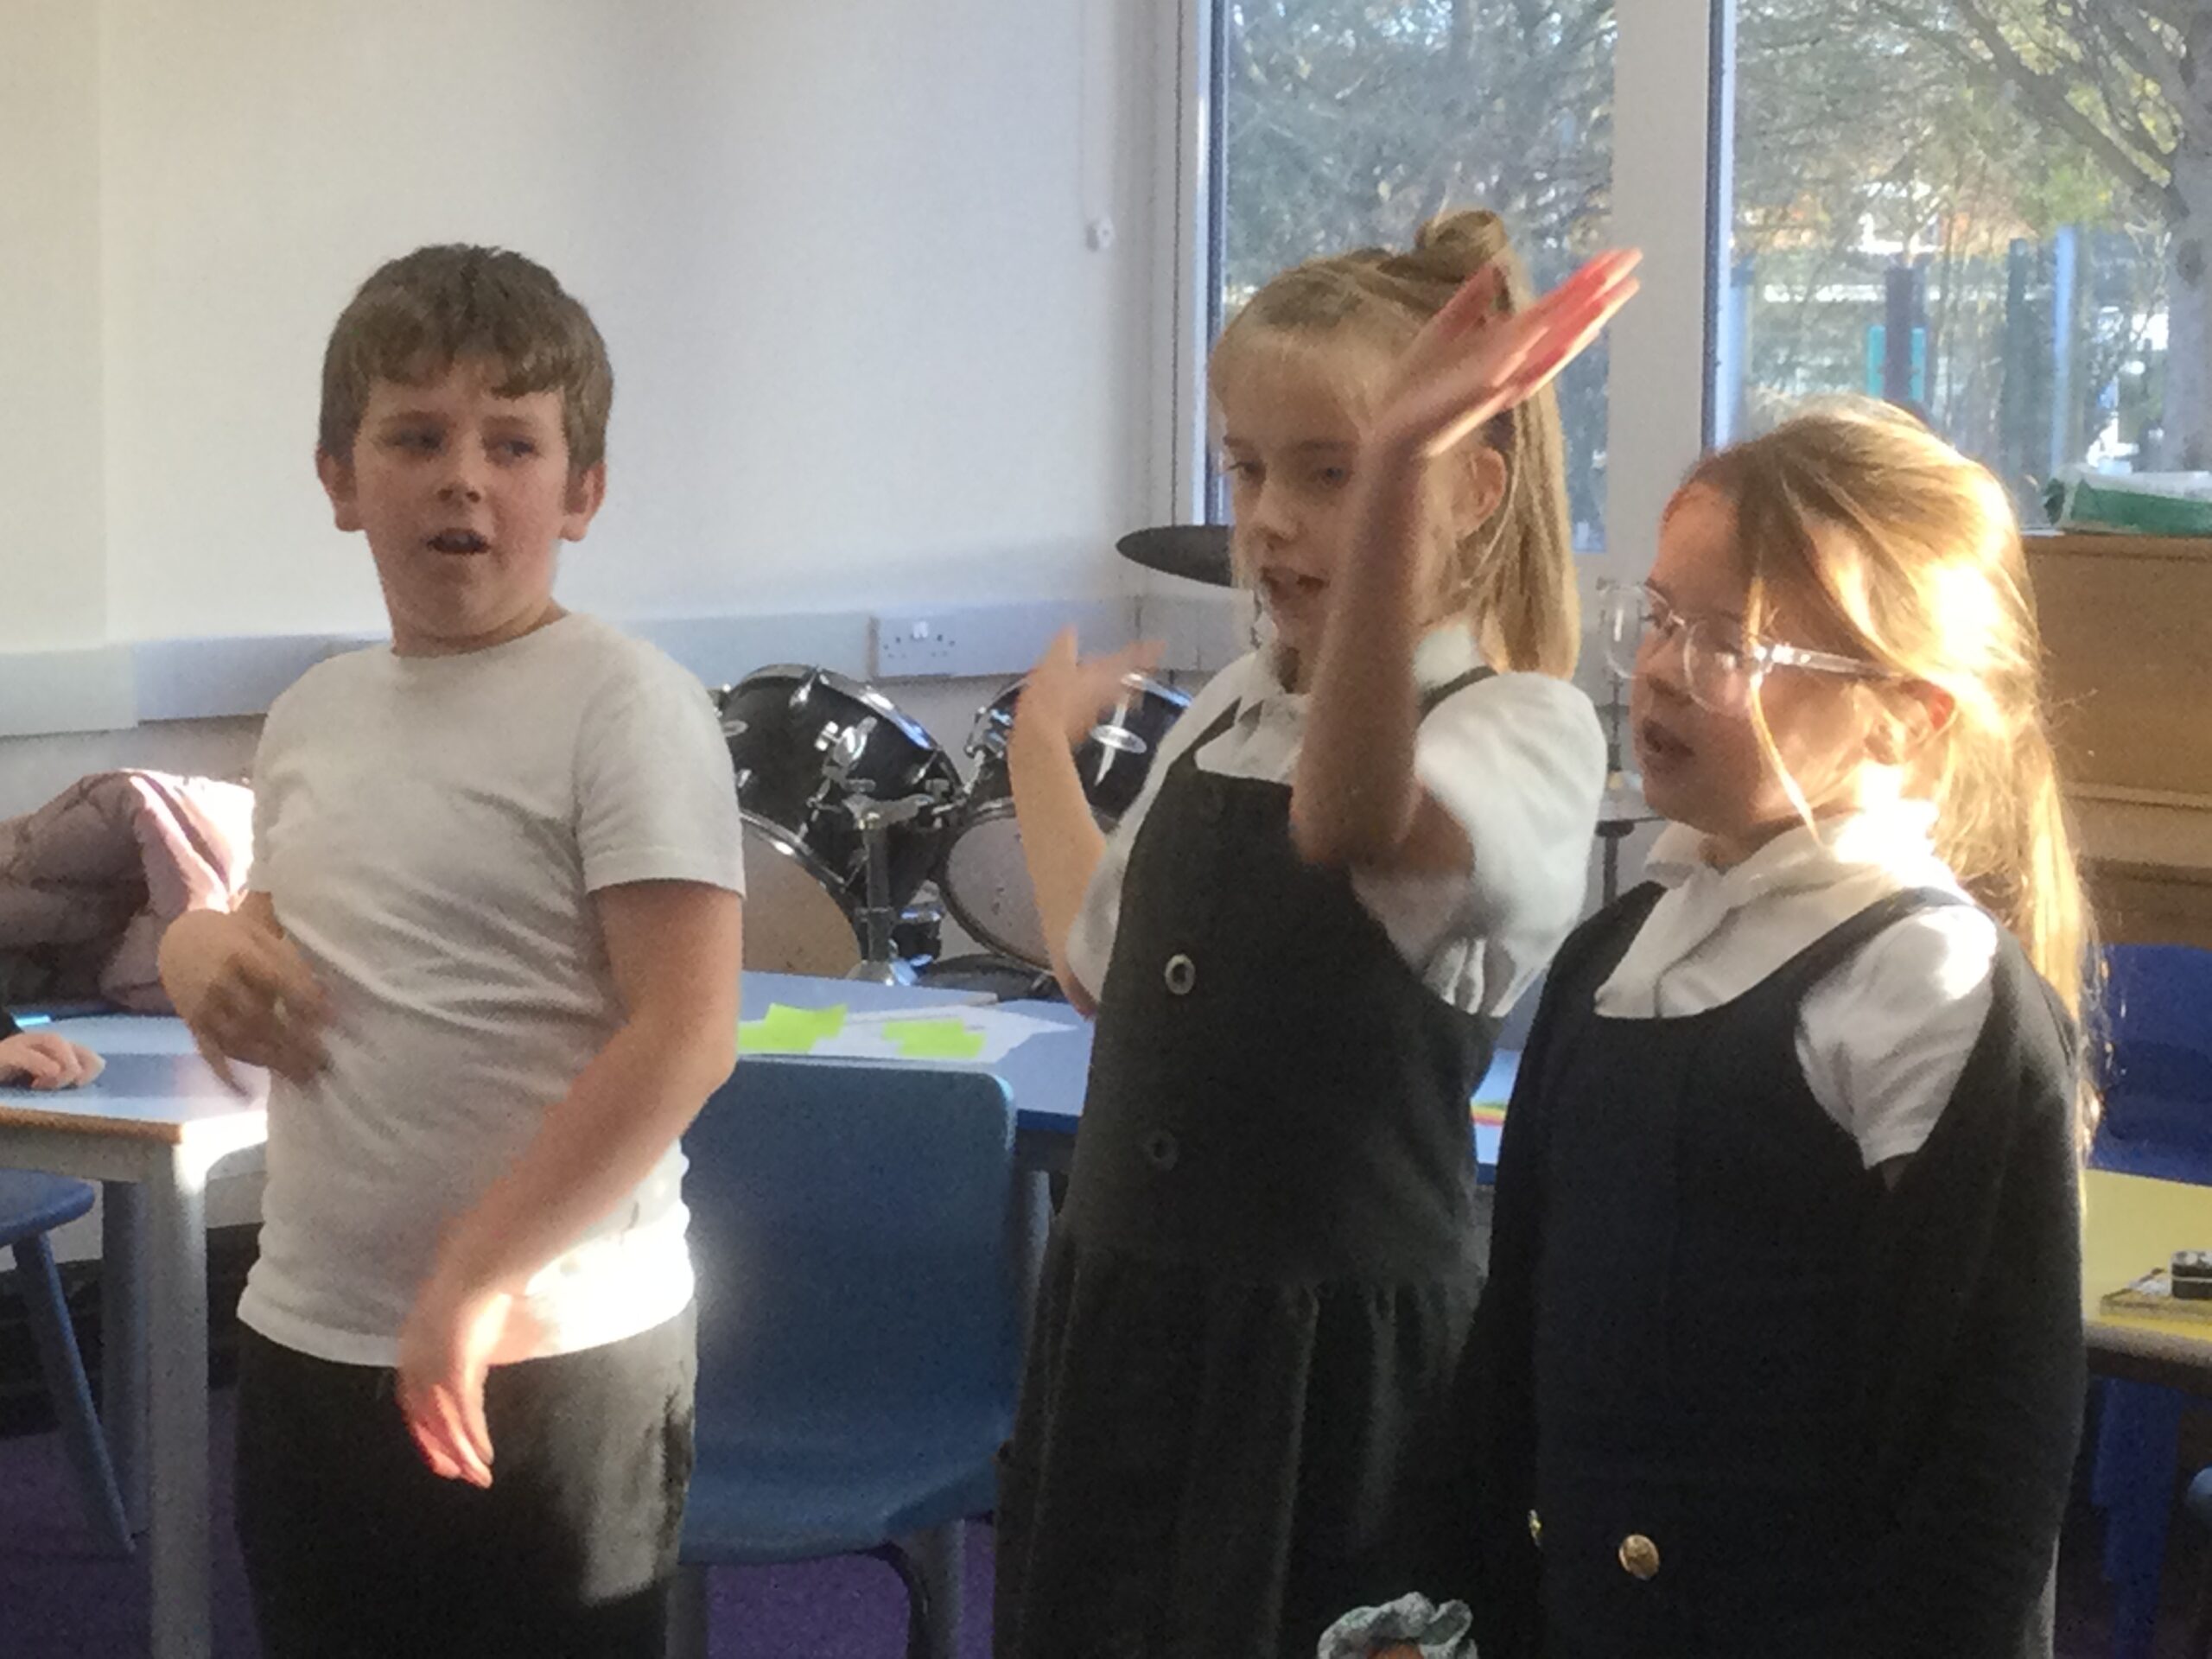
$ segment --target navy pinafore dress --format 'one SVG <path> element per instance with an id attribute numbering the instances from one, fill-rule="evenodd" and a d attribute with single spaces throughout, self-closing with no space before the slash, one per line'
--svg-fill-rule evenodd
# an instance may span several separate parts
<path id="1" fill-rule="evenodd" d="M 1856 1340 L 1866 1305 L 1869 1247 L 1885 1185 L 1808 1086 L 1795 1045 L 1802 998 L 1868 941 L 1915 909 L 1961 900 L 1937 890 L 1910 890 L 1874 903 L 1823 935 L 1741 995 L 1701 1014 L 1649 1020 L 1603 1016 L 1592 1004 L 1660 895 L 1655 886 L 1624 899 L 1607 937 L 1555 993 L 1561 1024 L 1546 1035 L 1542 1077 L 1523 1077 L 1531 1103 L 1508 1116 L 1492 1288 L 1503 1302 L 1528 1295 L 1529 1349 L 1486 1370 L 1485 1410 L 1525 1411 L 1535 1427 L 1532 1532 L 1541 1561 L 1541 1652 L 1549 1659 L 1857 1659 L 1864 1631 L 1876 1527 L 1867 1477 L 1877 1453 Z"/>
<path id="2" fill-rule="evenodd" d="M 1467 1101 L 1489 1058 L 1496 1023 L 1452 1008 L 1426 987 L 1357 899 L 1346 871 L 1308 867 L 1290 842 L 1287 785 L 1208 774 L 1194 760 L 1236 717 L 1233 709 L 1173 763 L 1133 847 L 1066 1201 L 1049 1245 L 999 1508 L 995 1652 L 1009 1659 L 1310 1659 L 1322 1630 L 1348 1608 L 1408 1592 L 1466 1593 L 1471 1522 L 1465 1478 L 1470 1432 L 1458 1377 L 1481 1275 L 1468 1230 L 1474 1174 Z M 1480 671 L 1428 694 L 1422 710 L 1487 673 Z"/>

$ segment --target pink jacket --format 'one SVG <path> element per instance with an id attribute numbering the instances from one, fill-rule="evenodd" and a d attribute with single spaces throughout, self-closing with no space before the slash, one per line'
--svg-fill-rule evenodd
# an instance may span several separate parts
<path id="1" fill-rule="evenodd" d="M 156 971 L 157 945 L 168 925 L 189 909 L 232 909 L 244 894 L 251 860 L 252 794 L 245 785 L 130 769 L 90 775 L 32 814 L 0 823 L 0 999 L 102 997 L 137 1012 L 172 1012 Z"/>

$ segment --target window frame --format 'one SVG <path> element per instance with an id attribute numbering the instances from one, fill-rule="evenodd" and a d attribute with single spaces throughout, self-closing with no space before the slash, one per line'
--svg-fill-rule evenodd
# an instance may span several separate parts
<path id="1" fill-rule="evenodd" d="M 1586 607 L 1599 581 L 1640 582 L 1654 557 L 1660 511 L 1709 442 L 1716 272 L 1728 226 L 1733 0 L 1618 0 L 1616 18 L 1614 131 L 1637 135 L 1614 156 L 1611 240 L 1643 250 L 1643 291 L 1612 325 L 1608 392 L 1605 527 L 1603 546 L 1578 558 Z M 1170 455 L 1160 510 L 1166 522 L 1204 522 L 1211 478 L 1203 372 L 1218 295 L 1222 193 L 1219 48 L 1228 0 L 1160 0 L 1172 15 L 1176 68 L 1173 131 L 1173 223 L 1166 239 L 1173 254 Z M 1585 652 L 1585 674 L 1604 672 Z"/>

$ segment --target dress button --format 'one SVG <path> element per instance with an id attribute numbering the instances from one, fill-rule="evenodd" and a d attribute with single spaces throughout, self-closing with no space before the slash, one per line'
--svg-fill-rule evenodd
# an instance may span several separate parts
<path id="1" fill-rule="evenodd" d="M 1169 958 L 1165 966 L 1164 977 L 1166 986 L 1170 994 L 1178 997 L 1186 996 L 1194 988 L 1197 975 L 1195 963 L 1188 955 L 1179 952 Z"/>
<path id="2" fill-rule="evenodd" d="M 1175 1135 L 1165 1130 L 1154 1130 L 1146 1135 L 1141 1144 L 1142 1154 L 1148 1162 L 1162 1172 L 1170 1171 L 1175 1166 L 1179 1156 L 1179 1146 Z"/>
<path id="3" fill-rule="evenodd" d="M 1657 1546 L 1648 1537 L 1640 1534 L 1631 1534 L 1622 1541 L 1618 1554 L 1623 1570 L 1638 1580 L 1649 1581 L 1660 1571 L 1661 1559 Z"/>

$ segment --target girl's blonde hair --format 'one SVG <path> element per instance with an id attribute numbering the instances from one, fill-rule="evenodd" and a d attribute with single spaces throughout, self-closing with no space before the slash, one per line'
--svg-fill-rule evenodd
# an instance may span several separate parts
<path id="1" fill-rule="evenodd" d="M 2039 629 L 2018 523 L 2006 493 L 1993 475 L 1900 410 L 1856 399 L 1818 409 L 1701 461 L 1683 486 L 1710 488 L 1732 505 L 1736 551 L 1749 580 L 1745 632 L 1758 636 L 1777 590 L 1804 600 L 1853 652 L 1949 694 L 1955 713 L 1930 747 L 1936 849 L 1969 892 L 2010 929 L 2068 1009 L 2087 1029 L 2095 1020 L 2094 938 L 2045 719 Z M 1857 563 L 1823 556 L 1823 535 L 1847 538 Z M 1780 762 L 1755 699 L 1752 710 L 1770 760 Z M 2095 1104 L 2084 1086 L 2084 1134 Z"/>
<path id="2" fill-rule="evenodd" d="M 1580 640 L 1579 608 L 1563 464 L 1563 443 L 1555 398 L 1549 389 L 1485 425 L 1481 436 L 1506 462 L 1507 486 L 1503 505 L 1481 524 L 1454 527 L 1438 601 L 1443 612 L 1470 615 L 1486 660 L 1496 668 L 1572 675 Z M 1443 215 L 1421 226 L 1409 251 L 1366 248 L 1307 261 L 1277 276 L 1260 289 L 1221 333 L 1208 368 L 1216 393 L 1242 354 L 1267 341 L 1348 340 L 1378 347 L 1380 362 L 1395 358 L 1471 275 L 1494 265 L 1503 273 L 1505 309 L 1519 308 L 1532 297 L 1529 279 L 1497 214 L 1472 209 Z M 1344 395 L 1356 409 L 1363 391 L 1348 366 Z"/>

